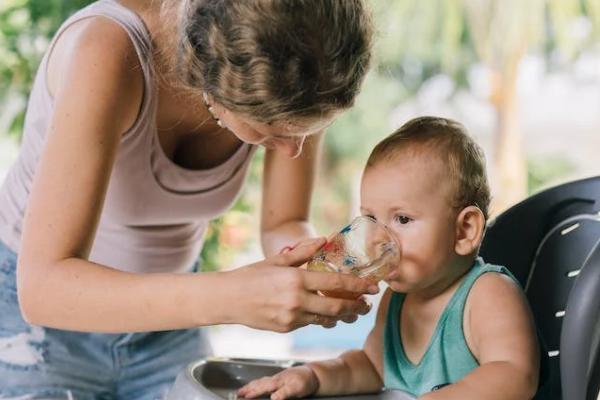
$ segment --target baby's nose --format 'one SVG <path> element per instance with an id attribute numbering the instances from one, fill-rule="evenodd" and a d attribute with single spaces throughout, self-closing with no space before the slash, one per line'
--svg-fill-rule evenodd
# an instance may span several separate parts
<path id="1" fill-rule="evenodd" d="M 378 257 L 389 248 L 390 244 L 393 240 L 391 235 L 383 226 L 378 224 L 373 224 L 375 225 L 370 226 L 369 231 L 366 235 L 366 245 L 367 251 L 371 257 Z"/>

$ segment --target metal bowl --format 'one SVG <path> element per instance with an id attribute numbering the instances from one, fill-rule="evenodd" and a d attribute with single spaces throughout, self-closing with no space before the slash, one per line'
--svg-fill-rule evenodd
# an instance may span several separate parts
<path id="1" fill-rule="evenodd" d="M 289 367 L 303 363 L 291 360 L 277 360 L 222 358 L 210 358 L 199 360 L 190 364 L 179 374 L 174 384 L 167 395 L 165 400 L 231 400 L 236 399 L 236 390 L 252 380 L 266 376 L 273 375 Z M 415 400 L 415 398 L 403 392 L 397 391 L 384 391 L 378 394 L 335 397 L 319 397 L 319 399 L 342 400 Z"/>

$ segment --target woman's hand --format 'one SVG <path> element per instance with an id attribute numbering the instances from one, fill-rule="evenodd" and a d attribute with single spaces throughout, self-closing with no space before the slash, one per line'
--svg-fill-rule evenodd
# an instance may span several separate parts
<path id="1" fill-rule="evenodd" d="M 311 368 L 307 366 L 299 366 L 293 368 L 287 369 L 273 376 L 261 378 L 253 381 L 238 390 L 237 395 L 246 398 L 255 398 L 265 394 L 271 394 L 271 400 L 283 400 L 291 397 L 296 398 L 307 396 L 317 392 L 319 385 L 318 378 Z"/>
<path id="2" fill-rule="evenodd" d="M 293 249 L 260 262 L 229 272 L 227 289 L 232 300 L 225 322 L 242 324 L 255 328 L 280 332 L 288 332 L 310 324 L 316 324 L 331 328 L 340 320 L 352 322 L 370 310 L 370 305 L 361 295 L 366 293 L 373 294 L 379 290 L 376 284 L 349 274 L 341 274 L 322 272 L 310 272 L 297 268 L 281 268 L 282 266 L 297 267 L 307 262 L 325 242 L 324 238 L 303 242 Z M 353 300 L 332 298 L 319 295 L 316 291 L 344 291 L 356 293 L 359 299 Z"/>

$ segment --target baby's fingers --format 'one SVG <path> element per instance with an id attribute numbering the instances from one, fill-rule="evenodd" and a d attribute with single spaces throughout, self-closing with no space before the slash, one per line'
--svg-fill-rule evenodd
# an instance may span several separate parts
<path id="1" fill-rule="evenodd" d="M 301 397 L 305 394 L 300 390 L 302 389 L 289 384 L 287 384 L 282 386 L 277 390 L 271 394 L 271 400 L 284 400 L 290 398 L 294 398 Z"/>
<path id="2" fill-rule="evenodd" d="M 278 389 L 280 385 L 279 380 L 275 377 L 265 377 L 260 379 L 252 381 L 238 390 L 236 395 L 246 398 L 255 398 L 260 396 L 264 394 L 272 393 Z"/>

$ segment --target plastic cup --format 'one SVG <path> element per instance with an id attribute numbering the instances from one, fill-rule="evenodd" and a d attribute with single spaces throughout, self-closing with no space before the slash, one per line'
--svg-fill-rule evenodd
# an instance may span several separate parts
<path id="1" fill-rule="evenodd" d="M 329 238 L 327 242 L 315 255 L 307 265 L 307 269 L 311 271 L 348 273 L 377 282 L 381 280 L 389 273 L 390 269 L 396 266 L 400 259 L 400 248 L 393 235 L 386 226 L 367 216 L 359 216 L 348 225 Z M 344 291 L 322 291 L 322 294 L 330 297 L 357 298 L 358 294 Z"/>

